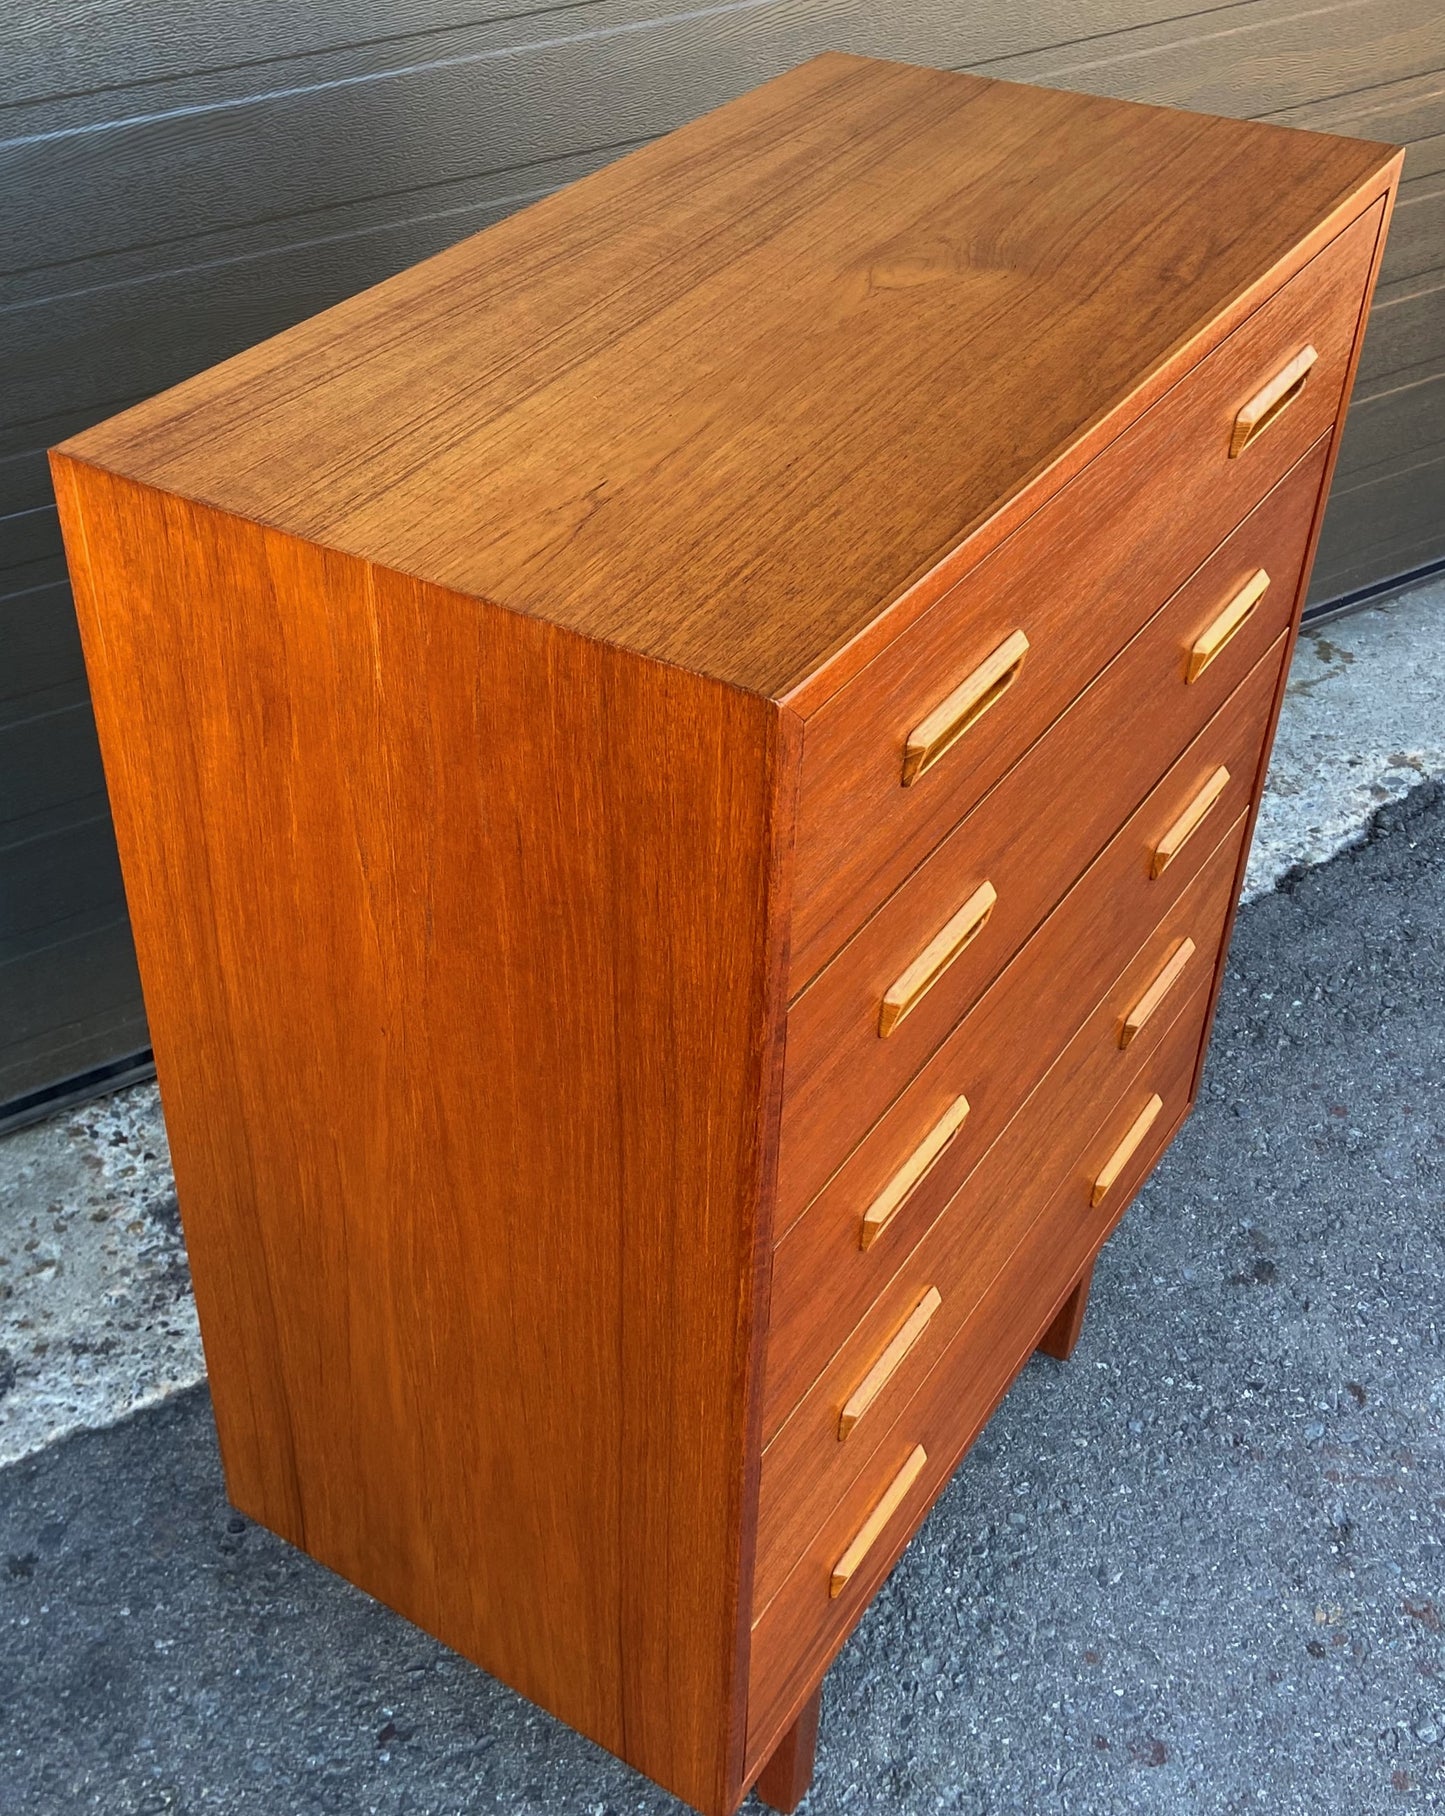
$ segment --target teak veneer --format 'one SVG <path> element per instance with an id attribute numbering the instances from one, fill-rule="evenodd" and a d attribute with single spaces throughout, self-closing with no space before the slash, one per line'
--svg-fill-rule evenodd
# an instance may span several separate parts
<path id="1" fill-rule="evenodd" d="M 1077 1341 L 1096 1252 L 1192 1102 L 1264 766 L 1400 165 L 1392 148 L 830 54 L 365 293 L 62 445 L 52 459 L 166 1112 L 229 1492 L 236 1504 L 708 1814 L 728 1816 L 751 1786 L 786 1810 L 808 1787 L 822 1674 L 977 1430 L 1035 1347 L 1064 1357 Z"/>

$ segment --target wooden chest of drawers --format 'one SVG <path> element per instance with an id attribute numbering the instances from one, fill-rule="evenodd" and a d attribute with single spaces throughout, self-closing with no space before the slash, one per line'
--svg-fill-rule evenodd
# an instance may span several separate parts
<path id="1" fill-rule="evenodd" d="M 1068 1354 L 1100 1245 L 1191 1105 L 1281 688 L 1399 166 L 1390 148 L 831 55 L 57 450 L 54 466 L 149 1009 L 230 1494 L 239 1506 L 708 1813 L 731 1811 L 752 1784 L 787 1808 L 807 1785 L 821 1676 L 962 1453 L 1034 1348 Z"/>

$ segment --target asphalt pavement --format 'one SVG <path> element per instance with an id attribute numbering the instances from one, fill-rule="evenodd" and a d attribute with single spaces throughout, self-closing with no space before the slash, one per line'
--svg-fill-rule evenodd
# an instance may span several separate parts
<path id="1" fill-rule="evenodd" d="M 1342 1812 L 1344 1816 L 1445 1808 L 1445 792 L 1431 782 L 1377 816 L 1367 840 L 1242 910 L 1203 1093 L 1195 1115 L 1103 1254 L 1082 1341 L 1070 1363 L 1031 1362 L 829 1675 L 811 1816 L 848 1812 L 1078 1813 Z M 673 1800 L 226 1506 L 204 1387 L 102 1430 L 78 1433 L 0 1472 L 0 1810 L 7 1816 L 216 1812 L 220 1816 L 452 1816 L 453 1811 L 663 1816 Z"/>

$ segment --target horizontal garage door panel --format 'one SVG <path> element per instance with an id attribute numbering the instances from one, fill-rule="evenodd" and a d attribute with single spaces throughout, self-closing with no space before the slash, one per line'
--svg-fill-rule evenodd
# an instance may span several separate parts
<path id="1" fill-rule="evenodd" d="M 1445 558 L 1445 454 L 1353 487 L 1337 488 L 1330 499 L 1323 528 L 1312 591 L 1316 598 L 1334 597 L 1373 583 L 1380 577 L 1382 558 L 1387 562 L 1385 572 L 1401 572 Z"/>
<path id="2" fill-rule="evenodd" d="M 1337 490 L 1397 467 L 1403 458 L 1413 465 L 1429 452 L 1445 445 L 1445 371 L 1427 370 L 1425 376 L 1396 386 L 1395 380 L 1383 381 L 1391 387 L 1378 394 L 1357 397 L 1349 411 L 1334 482 Z"/>
<path id="3" fill-rule="evenodd" d="M 1357 382 L 1373 389 L 1380 380 L 1426 365 L 1434 366 L 1445 359 L 1445 272 L 1434 272 L 1423 278 L 1385 287 L 1377 296 L 1368 327 Z"/>
<path id="4" fill-rule="evenodd" d="M 6 1003 L 8 1018 L 0 1043 L 0 1103 L 60 1084 L 75 1075 L 145 1049 L 148 1040 L 128 925 L 122 916 L 105 927 L 56 944 L 36 956 L 0 968 L 0 999 Z"/>

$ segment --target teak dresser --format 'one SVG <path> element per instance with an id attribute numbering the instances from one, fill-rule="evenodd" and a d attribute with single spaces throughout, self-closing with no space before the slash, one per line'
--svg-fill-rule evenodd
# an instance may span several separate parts
<path id="1" fill-rule="evenodd" d="M 703 1811 L 723 1816 L 753 1787 L 784 1810 L 807 1788 L 822 1675 L 982 1424 L 1034 1349 L 1069 1354 L 1100 1246 L 1191 1106 L 1280 695 L 1399 167 L 1393 148 L 829 54 L 387 282 L 64 444 L 53 461 L 165 1103 L 229 1491 L 237 1505 Z"/>

